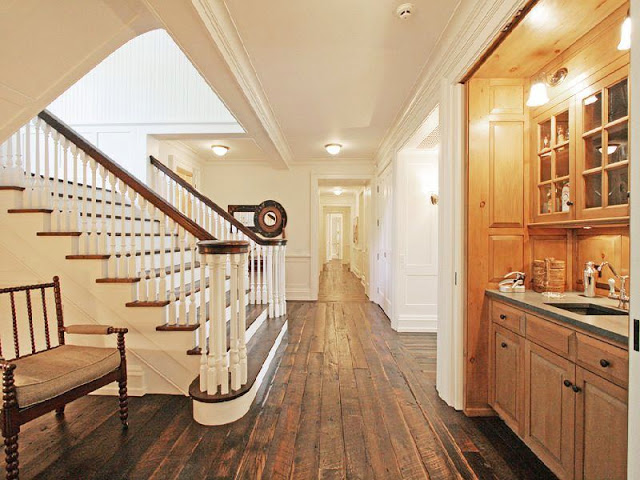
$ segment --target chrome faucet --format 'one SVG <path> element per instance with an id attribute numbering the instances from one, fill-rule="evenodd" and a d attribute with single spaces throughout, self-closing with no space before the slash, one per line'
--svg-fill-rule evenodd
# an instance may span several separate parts
<path id="1" fill-rule="evenodd" d="M 629 277 L 628 275 L 619 275 L 614 268 L 608 261 L 604 261 L 596 268 L 600 276 L 605 265 L 608 266 L 611 271 L 620 282 L 620 287 L 619 294 L 615 293 L 615 280 L 611 277 L 608 282 L 610 289 L 608 296 L 608 298 L 619 300 L 618 307 L 625 310 L 629 310 L 630 297 L 626 290 L 626 282 Z"/>

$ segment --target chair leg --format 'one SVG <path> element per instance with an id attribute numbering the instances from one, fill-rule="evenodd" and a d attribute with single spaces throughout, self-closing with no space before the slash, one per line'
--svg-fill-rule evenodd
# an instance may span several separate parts
<path id="1" fill-rule="evenodd" d="M 18 480 L 19 476 L 18 442 L 18 434 L 4 437 L 6 464 L 6 480 Z"/>
<path id="2" fill-rule="evenodd" d="M 124 429 L 128 429 L 128 404 L 127 383 L 127 379 L 126 377 L 118 382 L 119 388 L 119 398 L 120 418 Z"/>
<path id="3" fill-rule="evenodd" d="M 56 414 L 56 416 L 60 417 L 64 416 L 65 406 L 61 406 L 63 407 L 60 407 L 55 410 Z"/>

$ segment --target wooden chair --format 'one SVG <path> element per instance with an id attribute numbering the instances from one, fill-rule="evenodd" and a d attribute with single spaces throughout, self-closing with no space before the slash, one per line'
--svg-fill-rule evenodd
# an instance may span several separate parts
<path id="1" fill-rule="evenodd" d="M 64 327 L 59 278 L 54 276 L 52 283 L 0 289 L 0 295 L 8 294 L 11 306 L 13 338 L 13 360 L 4 360 L 1 338 L 0 343 L 0 366 L 2 373 L 2 399 L 1 424 L 6 456 L 6 479 L 11 480 L 19 479 L 18 434 L 22 425 L 48 412 L 55 410 L 57 415 L 63 415 L 66 404 L 116 380 L 119 386 L 119 398 L 120 418 L 124 429 L 128 428 L 128 411 L 127 378 L 124 336 L 128 329 L 99 325 L 75 325 Z M 105 335 L 117 334 L 117 348 L 85 347 L 65 344 L 65 334 Z M 51 339 L 47 309 L 46 291 L 53 288 L 57 331 L 57 339 Z M 29 336 L 18 337 L 18 309 L 25 305 L 16 301 L 23 291 L 25 296 Z M 32 295 L 37 296 L 39 292 L 41 300 L 43 331 L 35 330 L 36 320 L 32 303 Z M 30 353 L 21 354 L 26 348 Z"/>

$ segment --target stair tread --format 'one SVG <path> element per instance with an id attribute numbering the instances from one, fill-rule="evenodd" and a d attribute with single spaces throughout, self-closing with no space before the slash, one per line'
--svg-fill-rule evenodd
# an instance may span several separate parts
<path id="1" fill-rule="evenodd" d="M 8 213 L 12 214 L 27 213 L 52 213 L 53 211 L 52 209 L 42 208 L 19 208 L 17 209 L 10 209 L 9 208 Z"/>
<path id="2" fill-rule="evenodd" d="M 15 186 L 0 186 L 0 191 L 24 191 L 25 189 L 25 187 Z"/>
<path id="3" fill-rule="evenodd" d="M 267 305 L 260 305 L 262 304 L 252 305 L 251 304 L 246 306 L 246 330 L 248 330 L 258 318 L 261 314 L 267 310 Z M 201 355 L 201 347 L 195 347 L 187 351 L 187 355 Z M 230 325 L 227 321 L 227 345 L 229 345 L 230 339 Z M 208 345 L 208 336 L 206 341 Z"/>
<path id="4" fill-rule="evenodd" d="M 221 394 L 209 395 L 205 392 L 201 392 L 199 388 L 199 376 L 196 377 L 189 387 L 189 393 L 192 398 L 201 402 L 208 403 L 217 403 L 231 400 L 241 396 L 248 392 L 253 386 L 262 367 L 268 356 L 270 351 L 287 320 L 287 315 L 276 318 L 267 319 L 256 332 L 247 345 L 247 383 L 236 391 L 231 391 L 227 394 Z"/>

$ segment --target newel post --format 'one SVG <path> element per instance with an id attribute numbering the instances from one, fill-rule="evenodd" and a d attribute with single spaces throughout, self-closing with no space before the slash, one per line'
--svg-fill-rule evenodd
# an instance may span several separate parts
<path id="1" fill-rule="evenodd" d="M 249 243 L 245 241 L 216 241 L 199 241 L 198 247 L 203 263 L 207 265 L 211 290 L 208 307 L 209 331 L 208 346 L 205 341 L 201 341 L 200 390 L 212 395 L 218 393 L 227 394 L 230 386 L 232 390 L 239 390 L 247 381 L 246 326 L 246 299 L 245 272 L 249 248 Z M 230 267 L 229 324 L 229 350 L 227 353 L 227 303 L 225 275 L 228 263 Z M 202 332 L 206 331 L 207 316 L 201 314 L 200 321 L 201 340 L 204 340 Z M 231 386 L 228 381 L 229 373 L 231 378 Z"/>

